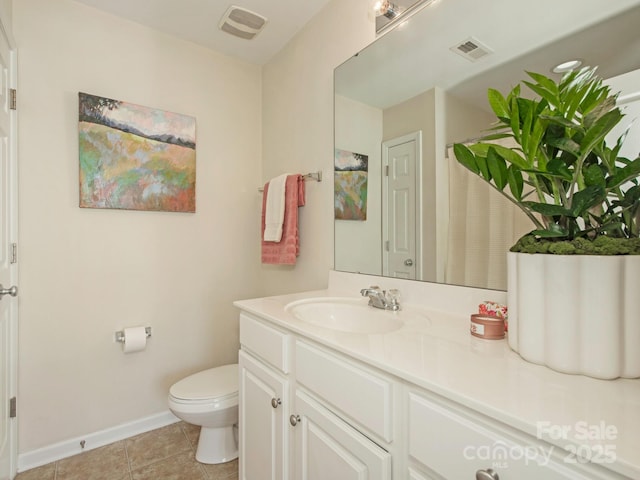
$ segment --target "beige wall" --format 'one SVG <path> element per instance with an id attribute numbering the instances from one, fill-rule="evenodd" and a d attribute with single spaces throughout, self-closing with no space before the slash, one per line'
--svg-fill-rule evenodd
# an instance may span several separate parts
<path id="1" fill-rule="evenodd" d="M 375 38 L 374 18 L 370 13 L 370 0 L 333 0 L 274 58 L 263 69 L 263 171 L 263 181 L 285 172 L 305 172 L 322 170 L 324 175 L 323 183 L 307 182 L 307 204 L 300 209 L 301 254 L 295 267 L 262 266 L 262 278 L 263 294 L 292 292 L 326 287 L 328 270 L 333 266 L 333 69 L 363 48 Z"/>
<path id="2" fill-rule="evenodd" d="M 12 0 L 0 0 L 0 16 L 3 20 L 3 27 L 7 29 L 11 28 L 10 22 L 5 19 L 12 19 Z M 8 35 L 12 40 L 12 32 L 9 30 Z"/>
<path id="3" fill-rule="evenodd" d="M 166 397 L 170 384 L 196 370 L 237 360 L 238 338 L 237 312 L 231 301 L 258 295 L 258 201 L 256 189 L 260 182 L 261 106 L 261 69 L 66 0 L 21 0 L 14 2 L 14 31 L 19 53 L 20 266 L 19 449 L 20 453 L 167 410 Z M 78 91 L 90 93 L 193 116 L 197 119 L 197 214 L 80 209 L 78 205 Z M 125 355 L 113 339 L 115 331 L 130 325 L 150 325 L 154 331 L 145 352 Z M 296 153 L 319 150 L 319 142 L 313 142 Z M 327 106 L 325 129 L 330 129 L 332 108 Z M 326 151 L 332 142 L 322 137 Z M 325 96 L 330 98 L 330 81 Z"/>
<path id="4" fill-rule="evenodd" d="M 478 137 L 486 133 L 495 121 L 495 117 L 490 110 L 488 104 L 486 109 L 480 109 L 449 94 L 445 94 L 445 115 L 444 113 L 445 124 L 446 140 L 447 144 L 464 142 L 469 139 Z"/>

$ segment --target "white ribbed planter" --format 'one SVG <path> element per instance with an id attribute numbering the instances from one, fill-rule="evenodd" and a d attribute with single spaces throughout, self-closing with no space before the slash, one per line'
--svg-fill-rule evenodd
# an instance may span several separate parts
<path id="1" fill-rule="evenodd" d="M 528 254 L 508 252 L 508 293 L 509 325 L 508 340 L 510 347 L 528 361 L 547 366 L 560 372 L 585 375 L 603 379 L 640 378 L 640 255 L 624 256 L 562 255 Z"/>

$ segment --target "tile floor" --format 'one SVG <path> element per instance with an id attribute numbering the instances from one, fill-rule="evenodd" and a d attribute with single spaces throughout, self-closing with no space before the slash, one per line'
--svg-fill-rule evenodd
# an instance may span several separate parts
<path id="1" fill-rule="evenodd" d="M 238 460 L 216 465 L 199 464 L 195 459 L 195 450 L 199 434 L 199 427 L 181 422 L 136 436 L 18 474 L 15 480 L 238 480 Z"/>

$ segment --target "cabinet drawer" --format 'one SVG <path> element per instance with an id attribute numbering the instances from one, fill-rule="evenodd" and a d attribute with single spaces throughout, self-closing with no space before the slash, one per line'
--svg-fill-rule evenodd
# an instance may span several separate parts
<path id="1" fill-rule="evenodd" d="M 475 478 L 476 470 L 492 468 L 499 476 L 500 480 L 523 480 L 544 478 L 546 480 L 578 480 L 590 478 L 553 460 L 554 447 L 544 444 L 533 437 L 516 438 L 504 433 L 497 428 L 493 429 L 472 415 L 460 414 L 458 408 L 450 408 L 440 403 L 411 392 L 409 396 L 409 443 L 408 450 L 411 458 L 419 462 L 430 470 L 447 479 Z"/>
<path id="2" fill-rule="evenodd" d="M 368 429 L 389 444 L 393 440 L 392 413 L 393 383 L 388 379 L 351 361 L 342 358 L 305 342 L 296 341 L 296 378 L 299 383 L 334 406 L 356 422 Z"/>
<path id="3" fill-rule="evenodd" d="M 240 341 L 241 345 L 276 368 L 284 373 L 289 373 L 290 369 L 290 335 L 287 333 L 254 318 L 244 313 L 240 313 Z"/>

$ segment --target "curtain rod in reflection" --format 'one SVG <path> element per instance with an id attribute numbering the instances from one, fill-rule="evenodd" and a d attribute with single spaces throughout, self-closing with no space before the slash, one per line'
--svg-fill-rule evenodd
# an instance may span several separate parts
<path id="1" fill-rule="evenodd" d="M 312 179 L 310 180 L 314 180 L 317 182 L 322 182 L 322 171 L 318 171 L 316 172 L 312 172 L 302 175 L 302 179 L 306 181 L 307 180 Z M 264 188 L 259 186 L 258 191 L 263 193 L 264 189 Z"/>
<path id="2" fill-rule="evenodd" d="M 480 141 L 484 139 L 488 135 L 483 135 L 485 136 L 480 136 L 476 137 L 468 138 L 461 141 L 458 141 L 447 144 L 445 148 L 445 158 L 449 159 L 449 149 L 453 147 L 455 143 L 456 144 L 464 144 L 475 143 Z M 505 129 L 497 130 L 490 134 L 498 134 L 507 132 L 510 130 L 506 127 Z"/>

